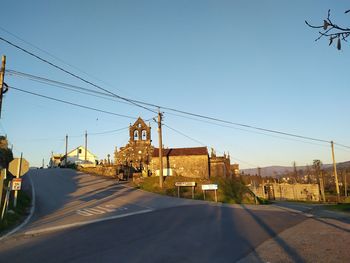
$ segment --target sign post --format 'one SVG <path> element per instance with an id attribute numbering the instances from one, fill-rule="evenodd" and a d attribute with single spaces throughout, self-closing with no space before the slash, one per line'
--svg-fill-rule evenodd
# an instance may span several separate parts
<path id="1" fill-rule="evenodd" d="M 4 203 L 2 209 L 1 216 L 1 220 L 2 220 L 6 212 L 7 212 L 9 201 L 11 189 L 11 181 L 8 182 L 8 188 L 7 186 L 6 193 Z"/>
<path id="2" fill-rule="evenodd" d="M 6 169 L 1 169 L 0 180 L 0 202 L 1 204 L 1 199 L 3 191 L 3 184 L 4 180 L 6 177 Z"/>
<path id="3" fill-rule="evenodd" d="M 9 167 L 9 171 L 17 178 L 13 179 L 12 188 L 12 190 L 14 190 L 14 206 L 16 209 L 17 202 L 18 190 L 20 190 L 21 186 L 21 180 L 19 177 L 24 175 L 24 174 L 28 172 L 29 168 L 29 163 L 23 157 L 23 153 L 21 153 L 21 157 L 20 158 L 16 158 L 10 162 Z"/>
<path id="4" fill-rule="evenodd" d="M 215 192 L 215 202 L 217 202 L 217 193 L 218 185 L 216 184 L 205 184 L 207 185 L 202 185 L 202 189 L 204 197 L 204 201 L 205 199 L 205 191 L 210 190 L 214 190 Z"/>
<path id="5" fill-rule="evenodd" d="M 194 199 L 194 187 L 196 186 L 196 182 L 175 182 L 175 186 L 177 187 L 178 191 L 178 198 L 180 198 L 180 187 L 192 187 L 192 199 Z"/>

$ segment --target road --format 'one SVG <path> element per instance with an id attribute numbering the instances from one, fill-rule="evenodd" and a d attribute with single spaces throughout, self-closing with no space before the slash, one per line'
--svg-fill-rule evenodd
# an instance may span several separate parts
<path id="1" fill-rule="evenodd" d="M 36 202 L 34 214 L 29 223 L 15 234 L 0 243 L 0 262 L 80 262 L 235 262 L 245 257 L 265 241 L 276 237 L 280 233 L 301 223 L 308 219 L 304 214 L 271 206 L 225 205 L 199 201 L 167 197 L 141 191 L 122 184 L 117 184 L 114 180 L 88 175 L 67 169 L 44 169 L 42 170 L 31 170 L 27 176 L 33 181 Z M 304 261 L 298 252 L 282 239 L 278 239 L 278 247 L 298 262 Z"/>

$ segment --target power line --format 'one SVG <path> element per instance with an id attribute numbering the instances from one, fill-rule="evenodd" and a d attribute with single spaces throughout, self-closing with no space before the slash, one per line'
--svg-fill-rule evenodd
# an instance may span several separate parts
<path id="1" fill-rule="evenodd" d="M 188 135 L 187 135 L 184 133 L 169 126 L 163 123 L 163 125 L 177 133 L 185 137 L 202 145 L 207 147 L 207 145 L 196 139 L 195 139 L 192 137 Z M 243 160 L 230 156 L 230 158 L 231 158 L 240 162 L 241 162 L 245 163 L 254 167 L 257 167 L 257 165 L 255 165 Z M 210 145 L 209 147 L 211 147 Z"/>
<path id="2" fill-rule="evenodd" d="M 156 111 L 150 109 L 144 106 L 140 105 L 141 104 L 145 105 L 146 104 L 150 106 L 158 106 L 156 107 L 192 116 L 194 117 L 206 119 L 214 121 L 228 124 L 247 128 L 266 132 L 271 133 L 292 137 L 315 141 L 326 143 L 331 143 L 329 141 L 322 139 L 290 133 L 271 129 L 264 128 L 256 126 L 239 123 L 203 115 L 167 107 L 159 106 L 152 104 L 142 102 L 122 97 L 87 80 L 59 66 L 58 66 L 51 62 L 13 43 L 7 40 L 0 36 L 0 40 L 1 40 L 18 49 L 56 68 L 84 82 L 106 92 L 115 97 L 121 99 L 130 103 L 134 105 L 156 113 Z"/>
<path id="3" fill-rule="evenodd" d="M 16 90 L 25 93 L 40 97 L 55 101 L 78 107 L 91 110 L 108 114 L 131 119 L 136 119 L 138 118 L 126 115 L 118 114 L 113 112 L 102 110 L 95 108 L 78 104 L 76 103 L 70 102 L 63 100 L 55 98 L 40 94 L 28 91 L 11 86 L 10 88 L 14 90 Z"/>
<path id="4" fill-rule="evenodd" d="M 182 132 L 180 132 L 180 131 L 173 128 L 169 126 L 163 122 L 162 124 L 171 130 L 172 130 L 177 133 L 191 140 L 196 142 L 197 143 L 198 143 L 203 146 L 206 146 L 206 144 L 202 143 L 202 142 L 187 135 Z"/>
<path id="5" fill-rule="evenodd" d="M 128 129 L 129 129 L 129 127 L 125 127 L 123 128 L 112 130 L 100 132 L 95 132 L 91 133 L 90 131 L 89 135 L 99 135 L 111 133 L 122 131 Z"/>
<path id="6" fill-rule="evenodd" d="M 84 82 L 88 84 L 106 92 L 115 97 L 129 102 L 136 106 L 152 112 L 157 114 L 157 112 L 144 106 L 138 104 L 129 99 L 116 94 L 110 91 L 79 76 L 45 59 L 21 47 L 2 37 L 0 37 L 0 41 L 1 40 L 8 44 L 12 46 L 41 61 L 48 64 L 57 69 L 67 74 Z"/>
<path id="7" fill-rule="evenodd" d="M 316 141 L 325 143 L 329 143 L 329 141 L 310 137 L 288 133 L 270 129 L 267 129 L 250 125 L 243 124 L 224 120 L 203 115 L 184 111 L 158 105 L 136 100 L 129 100 L 133 102 L 163 109 L 183 114 L 188 116 L 179 115 L 171 112 L 166 113 L 177 116 L 194 120 L 201 121 L 200 119 L 206 119 L 214 122 L 204 121 L 205 122 L 211 124 L 229 128 L 233 128 L 232 126 L 228 126 L 220 125 L 219 123 L 223 123 L 231 125 L 238 126 L 270 133 L 278 134 L 291 137 L 295 137 L 303 139 Z M 114 97 L 107 93 L 100 92 L 82 87 L 46 78 L 25 73 L 12 70 L 7 70 L 11 75 L 15 75 L 28 78 L 34 81 L 37 81 L 43 83 L 47 83 L 54 86 L 61 87 L 69 87 L 74 89 L 86 91 L 91 93 L 100 94 L 104 96 Z M 80 91 L 75 91 L 87 95 L 92 95 Z M 247 130 L 243 129 L 235 128 L 241 130 L 248 132 L 254 132 Z M 109 99 L 97 95 L 93 95 L 104 99 Z M 274 136 L 263 133 L 258 133 L 268 136 Z M 195 118 L 197 119 L 188 117 L 187 116 L 197 117 Z M 297 140 L 300 142 L 309 143 L 307 142 Z M 121 102 L 126 103 L 128 102 L 118 101 Z M 282 137 L 276 137 L 279 138 L 284 138 Z M 127 104 L 131 104 L 130 102 Z"/>
<path id="8" fill-rule="evenodd" d="M 43 49 L 27 41 L 19 36 L 15 34 L 10 32 L 4 28 L 0 26 L 0 29 L 12 36 L 23 42 L 32 47 L 42 52 L 68 66 L 75 69 L 88 76 L 94 79 L 102 82 L 109 86 L 111 86 L 111 85 L 100 79 L 94 76 L 75 66 L 67 62 L 62 59 Z M 120 89 L 119 91 L 121 91 Z"/>
<path id="9" fill-rule="evenodd" d="M 350 149 L 350 146 L 347 146 L 342 144 L 336 143 L 334 141 L 334 145 L 339 145 L 337 146 L 343 147 L 349 149 Z"/>
<path id="10" fill-rule="evenodd" d="M 329 141 L 319 139 L 315 138 L 298 135 L 295 134 L 282 132 L 270 129 L 261 128 L 255 126 L 238 123 L 233 122 L 198 114 L 188 112 L 171 108 L 136 100 L 129 100 L 137 103 L 168 110 L 170 111 L 177 112 L 182 114 L 191 116 L 197 118 L 193 118 L 177 114 L 170 112 L 166 112 L 169 114 L 181 117 L 199 121 L 228 128 L 232 128 L 248 132 L 254 132 L 247 130 L 243 129 L 235 128 L 231 126 L 222 125 L 215 122 L 224 123 L 236 126 L 239 126 L 256 130 L 283 135 L 291 137 L 297 137 L 303 139 L 329 143 Z M 78 90 L 86 91 L 90 93 L 100 94 L 104 96 L 114 97 L 107 93 L 101 92 L 70 84 L 46 78 L 25 73 L 12 70 L 7 70 L 10 75 L 14 75 L 28 78 L 28 79 L 42 83 L 52 85 L 58 87 L 67 87 L 75 89 L 74 91 L 87 95 L 89 95 L 105 99 L 109 99 L 101 96 L 94 95 L 79 91 Z M 259 134 L 280 138 L 284 138 L 270 135 L 263 133 L 257 133 Z M 216 122 L 205 121 L 200 119 L 205 119 L 210 120 Z M 298 140 L 294 140 L 299 142 L 308 143 L 308 142 Z M 130 103 L 118 100 L 120 102 L 130 104 Z M 319 145 L 318 143 L 314 145 Z"/>
<path id="11" fill-rule="evenodd" d="M 131 103 L 123 101 L 114 97 L 107 93 L 102 92 L 86 88 L 79 86 L 66 83 L 55 80 L 48 79 L 43 77 L 33 75 L 26 73 L 20 72 L 13 70 L 6 70 L 6 73 L 10 76 L 25 78 L 35 82 L 55 87 L 60 88 L 78 93 L 103 99 L 113 101 L 117 101 L 121 103 L 129 105 L 133 105 Z M 101 96 L 99 95 L 95 95 L 97 94 L 101 94 Z"/>

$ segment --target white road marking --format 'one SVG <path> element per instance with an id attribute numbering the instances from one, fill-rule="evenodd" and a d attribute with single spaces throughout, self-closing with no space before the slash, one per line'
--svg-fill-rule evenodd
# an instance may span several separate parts
<path id="1" fill-rule="evenodd" d="M 97 214 L 104 214 L 107 212 L 105 211 L 94 208 L 88 208 L 84 210 L 88 212 L 88 213 Z"/>
<path id="2" fill-rule="evenodd" d="M 114 212 L 117 210 L 113 208 L 109 208 L 106 206 L 104 207 L 98 206 L 95 208 L 106 211 L 107 212 Z"/>
<path id="3" fill-rule="evenodd" d="M 98 206 L 90 208 L 86 208 L 77 210 L 76 213 L 82 216 L 90 216 L 102 214 L 113 212 L 116 212 L 117 210 L 124 211 L 128 209 L 127 207 L 121 207 L 117 209 L 113 207 L 117 207 L 114 205 L 104 205 L 102 206 Z"/>
<path id="4" fill-rule="evenodd" d="M 109 221 L 115 219 L 126 217 L 139 214 L 148 213 L 153 211 L 155 210 L 150 209 L 146 209 L 144 210 L 137 211 L 135 212 L 127 213 L 119 215 L 115 215 L 110 217 L 103 218 L 92 220 L 82 222 L 78 222 L 69 224 L 51 227 L 35 230 L 25 232 L 24 235 L 35 235 L 44 233 L 49 232 L 61 230 L 80 226 L 84 226 L 90 224 L 97 223 L 105 221 Z"/>
<path id="5" fill-rule="evenodd" d="M 83 210 L 79 210 L 75 211 L 78 212 L 76 213 L 82 216 L 91 216 L 94 214 L 85 211 Z"/>

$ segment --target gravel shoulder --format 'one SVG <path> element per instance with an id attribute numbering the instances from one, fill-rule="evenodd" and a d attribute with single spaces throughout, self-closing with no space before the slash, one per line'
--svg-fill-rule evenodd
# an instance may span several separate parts
<path id="1" fill-rule="evenodd" d="M 350 262 L 350 225 L 348 220 L 344 220 L 344 214 L 340 213 L 337 218 L 337 213 L 333 212 L 331 218 L 318 217 L 321 213 L 319 209 L 317 215 L 306 220 L 295 226 L 284 231 L 274 238 L 266 241 L 259 246 L 251 253 L 247 256 L 239 261 L 240 263 L 253 262 Z"/>

